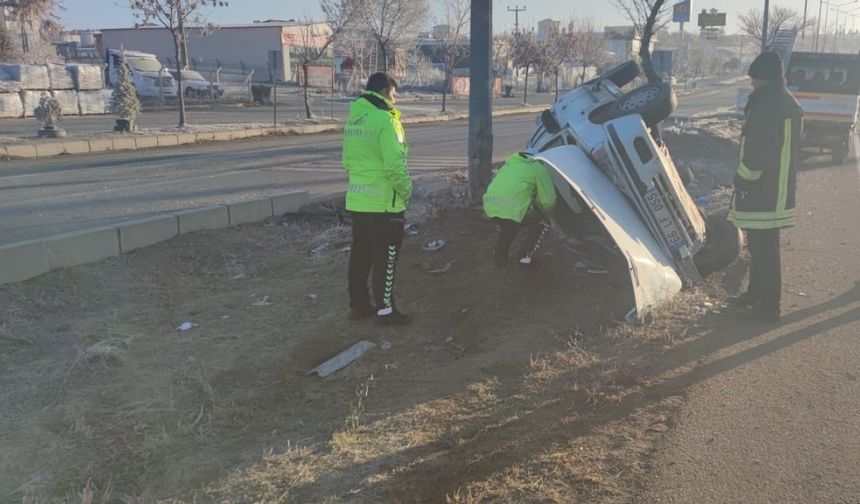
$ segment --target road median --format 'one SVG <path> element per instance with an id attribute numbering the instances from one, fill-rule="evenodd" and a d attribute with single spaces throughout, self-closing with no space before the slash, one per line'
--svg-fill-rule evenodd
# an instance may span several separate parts
<path id="1" fill-rule="evenodd" d="M 202 143 L 230 141 L 281 135 L 306 135 L 342 131 L 342 126 L 339 122 L 329 124 L 309 124 L 290 126 L 240 127 L 209 131 L 196 132 L 177 130 L 148 134 L 136 134 L 132 135 L 110 134 L 75 137 L 61 141 L 47 140 L 36 140 L 0 145 L 0 159 L 9 160 L 46 158 L 61 155 L 70 155 L 93 154 L 107 152 L 121 152 Z M 433 114 L 407 116 L 402 119 L 403 124 L 408 125 L 462 120 L 470 117 L 466 111 L 457 113 Z M 493 117 L 521 114 L 537 114 L 547 107 L 522 105 L 514 107 L 506 107 L 493 111 Z"/>

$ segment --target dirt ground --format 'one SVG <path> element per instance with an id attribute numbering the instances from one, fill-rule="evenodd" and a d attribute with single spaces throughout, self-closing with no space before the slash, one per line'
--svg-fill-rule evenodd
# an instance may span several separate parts
<path id="1" fill-rule="evenodd" d="M 398 272 L 397 293 L 402 309 L 416 317 L 412 327 L 393 329 L 348 320 L 345 284 L 350 230 L 330 219 L 284 220 L 187 235 L 100 263 L 56 271 L 0 290 L 0 502 L 185 502 L 275 503 L 348 502 L 626 502 L 639 485 L 655 442 L 667 431 L 682 395 L 658 385 L 671 377 L 660 359 L 680 347 L 682 363 L 694 366 L 696 338 L 719 322 L 722 276 L 689 292 L 641 325 L 616 323 L 633 304 L 629 288 L 576 270 L 575 257 L 551 239 L 537 265 L 497 272 L 489 259 L 494 227 L 475 210 L 449 207 L 419 227 L 419 236 L 407 238 Z M 315 366 L 361 339 L 378 345 L 357 361 L 326 379 L 306 374 Z M 423 252 L 420 244 L 438 237 L 449 242 L 440 252 Z M 187 332 L 176 328 L 185 321 L 194 324 Z"/>

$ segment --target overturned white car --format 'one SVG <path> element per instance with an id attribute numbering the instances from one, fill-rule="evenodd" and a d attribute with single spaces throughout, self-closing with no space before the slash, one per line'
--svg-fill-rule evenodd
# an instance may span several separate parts
<path id="1" fill-rule="evenodd" d="M 740 253 L 742 234 L 722 215 L 705 216 L 693 201 L 667 149 L 653 132 L 656 126 L 672 112 L 676 104 L 674 92 L 669 84 L 645 84 L 625 94 L 621 89 L 641 73 L 637 64 L 628 62 L 567 93 L 537 119 L 537 128 L 527 145 L 550 170 L 561 200 L 552 217 L 553 226 L 562 237 L 589 257 L 598 258 L 608 266 L 627 270 L 632 281 L 636 304 L 629 317 L 638 315 L 708 275 L 731 264 Z"/>

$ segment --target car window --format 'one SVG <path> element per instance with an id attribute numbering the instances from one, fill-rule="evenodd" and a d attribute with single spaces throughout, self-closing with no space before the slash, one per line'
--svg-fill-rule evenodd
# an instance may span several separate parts
<path id="1" fill-rule="evenodd" d="M 799 91 L 833 93 L 856 94 L 860 93 L 860 62 L 848 60 L 830 60 L 826 58 L 793 58 L 786 73 L 786 78 L 788 86 Z"/>

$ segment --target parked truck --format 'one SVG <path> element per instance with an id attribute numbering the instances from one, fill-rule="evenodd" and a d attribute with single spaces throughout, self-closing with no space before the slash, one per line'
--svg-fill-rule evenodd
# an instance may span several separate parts
<path id="1" fill-rule="evenodd" d="M 787 87 L 799 102 L 804 112 L 804 124 L 802 142 L 804 147 L 830 152 L 834 164 L 841 165 L 849 153 L 858 118 L 858 98 L 860 98 L 860 54 L 848 54 L 801 52 L 792 52 L 786 71 Z M 750 89 L 741 89 L 738 93 L 737 105 L 739 112 L 743 111 Z"/>
<path id="2" fill-rule="evenodd" d="M 129 51 L 108 49 L 106 56 L 108 68 L 105 74 L 107 87 L 113 87 L 118 79 L 118 67 L 120 61 L 124 61 L 139 97 L 168 98 L 177 97 L 177 84 L 170 72 L 160 63 L 154 54 L 135 51 Z"/>

